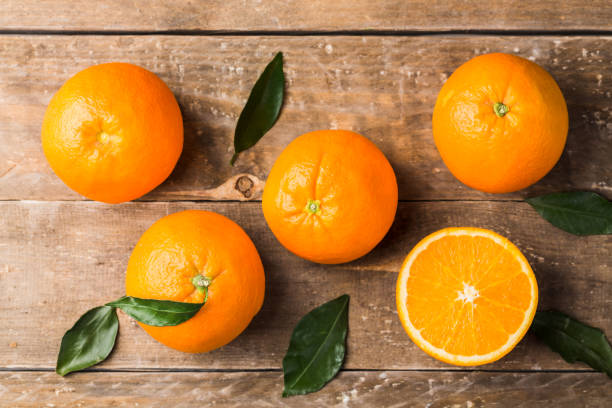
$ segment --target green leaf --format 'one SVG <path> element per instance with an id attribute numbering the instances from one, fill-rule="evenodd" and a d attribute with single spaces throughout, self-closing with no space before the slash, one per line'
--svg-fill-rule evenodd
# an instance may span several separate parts
<path id="1" fill-rule="evenodd" d="M 311 393 L 319 390 L 337 374 L 344 360 L 346 345 L 346 338 L 348 327 L 348 313 L 349 295 L 343 295 L 314 309 L 304 316 L 294 329 L 288 350 L 283 360 L 284 382 L 283 397 Z"/>
<path id="2" fill-rule="evenodd" d="M 85 313 L 63 337 L 57 362 L 56 372 L 63 376 L 74 371 L 78 371 L 96 364 L 106 359 L 114 347 L 119 325 L 115 308 L 120 308 L 130 316 L 143 323 L 154 326 L 172 326 L 180 324 L 194 316 L 201 309 L 208 297 L 208 288 L 204 287 L 206 295 L 203 303 L 186 303 L 163 300 L 143 299 L 126 296 L 102 306 L 92 309 Z"/>
<path id="3" fill-rule="evenodd" d="M 199 311 L 206 301 L 206 299 L 201 303 L 187 303 L 164 300 L 144 299 L 129 296 L 125 296 L 117 300 L 106 304 L 107 306 L 119 308 L 138 321 L 151 326 L 174 326 L 182 323 L 188 320 L 192 317 Z"/>
<path id="4" fill-rule="evenodd" d="M 107 306 L 100 306 L 90 310 L 83 315 L 79 319 L 71 329 L 66 332 L 62 339 L 56 367 L 56 372 L 62 376 L 74 371 L 78 371 L 96 364 L 106 359 L 112 350 L 114 346 L 118 330 L 118 319 L 114 308 Z"/>
<path id="5" fill-rule="evenodd" d="M 555 193 L 532 198 L 526 200 L 540 215 L 552 224 L 565 231 L 577 235 L 612 234 L 612 203 L 596 193 L 590 192 L 566 192 L 562 193 Z"/>
<path id="6" fill-rule="evenodd" d="M 235 152 L 230 162 L 232 167 L 239 153 L 248 149 L 256 144 L 264 135 L 268 131 L 272 128 L 278 117 L 283 103 L 284 91 L 283 55 L 279 51 L 271 62 L 267 65 L 263 72 L 254 85 L 238 120 L 234 137 L 234 146 Z"/>
<path id="7" fill-rule="evenodd" d="M 567 362 L 572 363 L 580 360 L 595 369 L 605 373 L 612 379 L 612 349 L 603 332 L 599 329 L 584 324 L 558 311 L 538 311 L 535 316 L 531 330 L 554 351 L 558 352 Z"/>

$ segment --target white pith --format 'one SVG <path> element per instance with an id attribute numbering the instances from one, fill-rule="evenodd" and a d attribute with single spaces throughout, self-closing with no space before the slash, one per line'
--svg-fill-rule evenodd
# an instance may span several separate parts
<path id="1" fill-rule="evenodd" d="M 443 349 L 433 345 L 425 339 L 409 319 L 401 319 L 404 327 L 410 336 L 423 350 L 445 362 L 463 365 L 476 365 L 496 360 L 509 352 L 523 337 L 532 321 L 537 305 L 537 287 L 534 279 L 529 279 L 531 294 L 531 302 L 525 311 L 525 315 L 521 324 L 514 334 L 512 334 L 501 348 L 487 354 L 463 355 L 450 354 Z M 513 244 L 499 236 L 493 235 L 490 231 L 475 229 L 464 230 L 451 228 L 439 231 L 430 235 L 421 241 L 418 245 L 408 256 L 402 268 L 398 282 L 398 307 L 400 316 L 410 316 L 406 303 L 407 295 L 407 282 L 410 275 L 409 271 L 415 259 L 432 243 L 445 236 L 480 236 L 491 239 L 497 244 L 505 248 Z M 463 291 L 458 291 L 457 300 L 468 302 L 475 306 L 473 302 L 479 295 L 474 287 L 464 282 Z M 529 276 L 533 274 L 527 260 L 521 255 L 518 260 L 521 265 L 522 272 Z"/>
<path id="2" fill-rule="evenodd" d="M 468 303 L 468 302 L 473 304 L 474 300 L 480 296 L 478 291 L 471 285 L 465 282 L 463 282 L 463 290 L 461 291 L 457 291 L 457 298 L 454 300 L 463 301 L 464 303 Z"/>

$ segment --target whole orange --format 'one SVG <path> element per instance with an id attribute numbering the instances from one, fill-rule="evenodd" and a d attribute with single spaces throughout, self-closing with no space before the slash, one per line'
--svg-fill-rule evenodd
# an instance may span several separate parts
<path id="1" fill-rule="evenodd" d="M 42 129 L 42 143 L 44 152 L 51 167 L 58 177 L 72 189 L 88 198 L 109 203 L 120 203 L 138 198 L 155 188 L 169 176 L 177 162 L 183 148 L 183 127 L 180 109 L 172 93 L 165 83 L 154 74 L 140 67 L 125 63 L 108 63 L 90 67 L 78 73 L 67 81 L 52 98 L 45 113 Z"/>
<path id="2" fill-rule="evenodd" d="M 204 282 L 208 285 L 208 299 L 199 312 L 189 320 L 176 326 L 154 327 L 139 323 L 153 338 L 167 346 L 185 352 L 207 352 L 229 343 L 245 329 L 263 304 L 265 281 L 263 267 L 256 248 L 248 236 L 236 223 L 221 215 L 211 212 L 196 210 L 189 210 L 168 215 L 155 222 L 142 236 L 133 251 L 128 264 L 126 278 L 126 295 L 142 298 L 201 303 L 205 299 Z"/>
<path id="3" fill-rule="evenodd" d="M 530 61 L 516 56 L 500 53 L 477 56 L 459 67 L 448 79 L 438 95 L 433 114 L 433 132 L 435 143 L 446 165 L 453 175 L 466 185 L 479 190 L 492 193 L 508 193 L 525 188 L 536 182 L 549 172 L 561 156 L 566 140 L 568 129 L 568 114 L 564 97 L 551 75 L 538 65 Z"/>
<path id="4" fill-rule="evenodd" d="M 333 264 L 351 261 L 368 253 L 382 240 L 393 222 L 397 206 L 398 192 L 395 174 L 384 154 L 368 139 L 354 132 L 342 130 L 322 130 L 304 134 L 290 143 L 276 160 L 265 184 L 262 203 L 265 218 L 274 235 L 287 249 L 301 257 L 318 263 Z"/>

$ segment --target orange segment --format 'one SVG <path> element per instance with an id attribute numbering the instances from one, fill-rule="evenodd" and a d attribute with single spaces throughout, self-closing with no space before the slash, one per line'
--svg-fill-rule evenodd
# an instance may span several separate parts
<path id="1" fill-rule="evenodd" d="M 433 233 L 419 242 L 408 255 L 401 269 L 397 283 L 396 295 L 398 314 L 407 333 L 420 348 L 431 356 L 447 363 L 459 365 L 481 365 L 497 360 L 512 350 L 528 330 L 536 311 L 538 296 L 537 282 L 529 264 L 517 247 L 505 238 L 489 230 L 474 228 L 447 228 Z"/>

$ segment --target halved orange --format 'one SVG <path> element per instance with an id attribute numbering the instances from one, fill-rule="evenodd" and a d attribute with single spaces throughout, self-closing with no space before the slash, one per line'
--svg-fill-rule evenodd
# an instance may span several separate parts
<path id="1" fill-rule="evenodd" d="M 501 235 L 485 229 L 473 228 L 446 228 L 427 236 L 415 246 L 404 261 L 397 283 L 396 294 L 398 314 L 404 328 L 412 340 L 424 351 L 431 356 L 447 363 L 464 366 L 480 365 L 496 361 L 511 351 L 524 336 L 532 322 L 538 302 L 538 291 L 536 279 L 529 263 L 517 247 Z"/>

